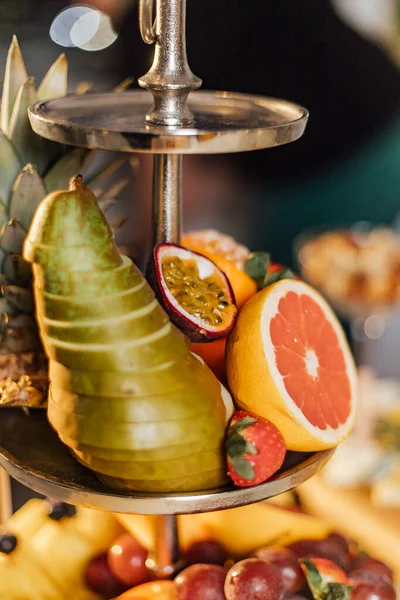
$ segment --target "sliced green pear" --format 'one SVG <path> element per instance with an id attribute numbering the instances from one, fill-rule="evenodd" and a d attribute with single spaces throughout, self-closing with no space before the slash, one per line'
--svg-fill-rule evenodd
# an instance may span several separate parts
<path id="1" fill-rule="evenodd" d="M 70 411 L 82 416 L 93 414 L 97 418 L 108 419 L 111 411 L 114 420 L 130 422 L 165 422 L 165 411 L 179 411 L 180 418 L 195 418 L 199 411 L 199 402 L 202 398 L 201 393 L 196 389 L 188 390 L 187 386 L 157 395 L 151 394 L 138 397 L 114 396 L 91 396 L 81 395 L 58 388 L 53 381 L 51 393 L 54 402 L 65 411 Z M 217 384 L 209 386 L 209 393 L 211 398 L 218 393 Z M 188 393 L 192 394 L 192 403 L 187 403 Z"/>
<path id="2" fill-rule="evenodd" d="M 161 493 L 195 492 L 201 490 L 206 491 L 221 487 L 226 484 L 226 469 L 222 466 L 220 468 L 207 470 L 201 473 L 192 474 L 188 474 L 179 478 L 166 478 L 162 477 L 157 480 L 148 480 L 146 477 L 142 479 L 126 479 L 119 477 L 108 476 L 98 472 L 98 478 L 110 487 L 125 491 L 134 490 L 141 492 Z"/>
<path id="3" fill-rule="evenodd" d="M 57 321 L 43 317 L 38 318 L 42 333 L 50 338 L 71 343 L 86 344 L 103 344 L 135 340 L 156 332 L 169 323 L 168 317 L 155 299 L 142 308 L 117 317 L 97 319 L 90 319 L 82 321 Z"/>
<path id="4" fill-rule="evenodd" d="M 154 294 L 143 277 L 129 259 L 120 256 L 114 243 L 112 233 L 93 195 L 79 177 L 72 180 L 70 192 L 53 192 L 43 200 L 36 212 L 24 246 L 24 258 L 34 264 L 35 299 L 42 340 L 50 361 L 49 422 L 81 463 L 94 470 L 99 477 L 113 487 L 129 490 L 162 492 L 193 491 L 218 487 L 227 481 L 223 447 L 225 428 L 233 409 L 230 397 L 206 365 L 190 352 L 190 342 L 169 320 L 154 298 Z"/>
<path id="5" fill-rule="evenodd" d="M 182 358 L 162 365 L 155 369 L 144 369 L 138 372 L 129 372 L 119 371 L 117 378 L 115 372 L 109 371 L 96 371 L 72 370 L 54 361 L 50 361 L 49 373 L 51 379 L 59 388 L 79 394 L 101 398 L 102 396 L 127 397 L 140 397 L 152 395 L 159 396 L 186 387 L 191 375 L 197 378 L 205 375 L 204 379 L 205 385 L 208 380 L 205 367 L 201 362 L 193 363 L 190 354 L 186 354 Z"/>
<path id="6" fill-rule="evenodd" d="M 34 264 L 33 270 L 35 275 L 35 281 L 36 287 L 51 294 L 66 296 L 76 296 L 80 297 L 84 294 L 91 296 L 98 293 L 101 289 L 101 295 L 106 296 L 114 293 L 117 291 L 123 291 L 137 285 L 143 281 L 140 273 L 128 257 L 122 257 L 122 263 L 111 268 L 91 271 L 71 271 L 65 274 L 61 272 L 49 273 L 39 266 Z"/>
<path id="7" fill-rule="evenodd" d="M 110 316 L 120 316 L 143 307 L 149 303 L 154 299 L 154 294 L 150 287 L 142 279 L 142 282 L 126 290 L 107 296 L 102 296 L 100 292 L 97 296 L 88 296 L 84 293 L 80 296 L 66 296 L 51 294 L 34 287 L 35 295 L 36 309 L 39 316 L 44 316 L 50 319 L 61 321 L 74 321 L 85 320 L 93 318 L 106 318 Z"/>
<path id="8" fill-rule="evenodd" d="M 172 327 L 170 321 L 160 329 L 136 340 L 106 344 L 77 344 L 60 341 L 42 334 L 43 345 L 49 358 L 63 364 L 72 369 L 86 368 L 93 371 L 102 370 L 109 370 L 138 371 L 142 369 L 151 368 L 167 363 L 170 359 L 175 360 L 188 352 L 189 342 L 180 331 Z"/>
<path id="9" fill-rule="evenodd" d="M 115 449 L 147 450 L 164 447 L 170 444 L 174 444 L 178 440 L 186 442 L 197 443 L 204 437 L 209 437 L 210 446 L 219 447 L 218 429 L 224 422 L 225 413 L 220 413 L 212 428 L 208 426 L 212 412 L 209 410 L 195 416 L 195 418 L 169 419 L 167 424 L 165 421 L 148 422 L 133 422 L 110 419 L 105 422 L 104 419 L 81 415 L 67 411 L 58 406 L 50 396 L 48 414 L 51 425 L 64 436 L 74 439 L 78 439 L 84 444 L 106 448 Z M 214 443 L 211 436 L 215 436 Z"/>

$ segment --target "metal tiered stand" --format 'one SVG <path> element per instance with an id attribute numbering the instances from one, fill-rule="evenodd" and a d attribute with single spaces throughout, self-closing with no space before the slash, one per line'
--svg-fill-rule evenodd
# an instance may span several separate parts
<path id="1" fill-rule="evenodd" d="M 153 0 L 141 0 L 139 7 L 140 30 L 144 41 L 155 46 L 154 62 L 149 72 L 138 83 L 153 94 L 153 106 L 149 93 L 139 90 L 116 94 L 93 94 L 74 96 L 39 103 L 30 110 L 31 124 L 36 133 L 51 140 L 79 146 L 116 151 L 149 153 L 154 155 L 153 203 L 154 211 L 154 242 L 176 242 L 180 240 L 182 199 L 181 194 L 183 154 L 207 154 L 240 152 L 274 147 L 295 141 L 303 134 L 309 115 L 304 108 L 282 100 L 224 92 L 192 92 L 201 86 L 201 81 L 191 71 L 187 63 L 185 35 L 186 0 L 156 0 L 155 15 L 153 19 Z M 0 429 L 0 464 L 18 481 L 43 494 L 63 501 L 116 512 L 139 514 L 159 515 L 155 561 L 157 577 L 166 578 L 172 575 L 180 565 L 176 515 L 220 510 L 241 506 L 264 500 L 294 488 L 315 474 L 330 458 L 332 451 L 305 454 L 288 452 L 284 466 L 273 480 L 252 488 L 235 489 L 231 487 L 205 492 L 162 495 L 156 494 L 123 494 L 107 488 L 89 471 L 75 461 L 49 426 L 44 411 L 32 410 L 28 416 L 18 408 L 1 410 Z"/>

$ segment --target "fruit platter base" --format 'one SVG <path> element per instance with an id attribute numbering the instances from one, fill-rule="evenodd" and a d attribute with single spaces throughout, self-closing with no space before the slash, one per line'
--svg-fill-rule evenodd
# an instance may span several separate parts
<path id="1" fill-rule="evenodd" d="M 123 494 L 106 487 L 87 469 L 74 460 L 48 423 L 45 410 L 31 409 L 28 414 L 20 408 L 10 408 L 1 409 L 0 430 L 0 463 L 16 480 L 42 494 L 72 504 L 122 513 L 156 515 L 172 515 L 214 511 L 242 506 L 268 499 L 295 488 L 307 480 L 322 468 L 332 455 L 333 450 L 313 453 L 288 452 L 283 466 L 274 478 L 263 484 L 254 487 L 237 489 L 229 486 L 208 492 L 174 494 L 165 495 L 134 493 Z"/>
<path id="2" fill-rule="evenodd" d="M 122 94 L 107 93 L 72 96 L 38 103 L 28 111 L 32 127 L 40 136 L 56 141 L 79 146 L 126 152 L 140 152 L 156 154 L 207 154 L 241 152 L 274 147 L 293 142 L 302 136 L 308 120 L 307 110 L 293 103 L 272 98 L 224 92 L 195 92 L 189 97 L 188 106 L 195 119 L 189 126 L 165 127 L 146 123 L 146 114 L 151 108 L 151 96 L 143 91 L 129 91 Z"/>

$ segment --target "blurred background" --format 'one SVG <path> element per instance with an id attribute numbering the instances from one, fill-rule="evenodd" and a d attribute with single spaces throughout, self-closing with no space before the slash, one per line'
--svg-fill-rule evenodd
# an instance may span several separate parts
<path id="1" fill-rule="evenodd" d="M 248 154 L 185 158 L 184 179 L 185 229 L 213 228 L 231 235 L 251 248 L 269 251 L 275 261 L 292 266 L 328 297 L 347 326 L 359 366 L 363 396 L 358 444 L 376 447 L 371 418 L 383 423 L 381 430 L 399 443 L 400 424 L 393 428 L 393 415 L 399 405 L 400 279 L 400 10 L 398 0 L 189 0 L 187 26 L 189 63 L 194 73 L 203 79 L 203 87 L 280 97 L 302 104 L 310 110 L 309 124 L 304 138 L 292 145 Z M 6 55 L 13 33 L 17 35 L 30 73 L 40 80 L 60 51 L 69 56 L 69 89 L 110 90 L 130 75 L 136 80 L 150 68 L 153 49 L 142 42 L 137 24 L 137 0 L 86 0 L 85 6 L 65 0 L 2 0 L 0 4 L 0 73 L 4 70 Z M 152 163 L 150 157 L 139 157 L 129 172 L 131 182 L 115 212 L 128 218 L 117 239 L 135 255 L 144 254 L 151 238 L 150 208 Z M 389 455 L 379 441 L 379 452 L 370 453 L 363 463 L 364 471 L 357 462 L 347 482 L 339 481 L 332 461 L 331 478 L 337 485 L 347 485 L 357 470 L 364 477 L 360 484 L 369 486 Z M 349 461 L 345 444 L 337 459 Z M 88 5 L 101 11 L 101 19 L 87 9 Z M 389 454 L 393 458 L 393 447 L 389 444 Z M 397 501 L 400 508 L 400 481 Z"/>
<path id="2" fill-rule="evenodd" d="M 188 55 L 192 70 L 203 79 L 203 87 L 283 97 L 307 106 L 311 115 L 306 135 L 298 143 L 277 149 L 225 157 L 207 157 L 200 160 L 187 159 L 185 171 L 185 226 L 189 229 L 210 226 L 230 233 L 252 247 L 268 248 L 279 262 L 292 262 L 291 242 L 301 230 L 323 223 L 332 226 L 362 220 L 389 224 L 393 222 L 399 209 L 400 187 L 400 123 L 398 115 L 400 106 L 400 74 L 396 63 L 398 47 L 398 6 L 396 0 L 256 0 L 251 2 L 223 0 L 191 0 L 188 4 Z M 69 85 L 72 92 L 81 81 L 98 90 L 110 89 L 127 76 L 140 77 L 151 64 L 152 48 L 142 43 L 137 22 L 137 0 L 91 0 L 84 2 L 110 15 L 116 34 L 106 27 L 92 28 L 90 15 L 82 21 L 82 28 L 90 32 L 77 48 L 79 35 L 72 43 L 69 35 L 78 14 L 69 0 L 2 0 L 0 10 L 0 70 L 4 65 L 12 33 L 18 34 L 29 72 L 40 80 L 48 66 L 62 50 L 67 53 L 69 62 Z M 150 166 L 144 159 L 138 192 L 128 206 L 135 219 L 121 231 L 124 244 L 136 245 L 138 232 L 149 228 Z M 135 227 L 138 219 L 143 220 L 142 227 Z"/>

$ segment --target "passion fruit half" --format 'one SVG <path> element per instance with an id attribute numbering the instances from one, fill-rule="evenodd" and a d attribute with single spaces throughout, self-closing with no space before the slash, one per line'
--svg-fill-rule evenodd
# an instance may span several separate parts
<path id="1" fill-rule="evenodd" d="M 172 322 L 193 342 L 210 342 L 227 336 L 234 326 L 237 312 L 233 291 L 225 274 L 209 259 L 195 252 L 171 243 L 161 243 L 154 248 L 148 272 L 150 282 L 160 302 L 168 314 Z"/>

